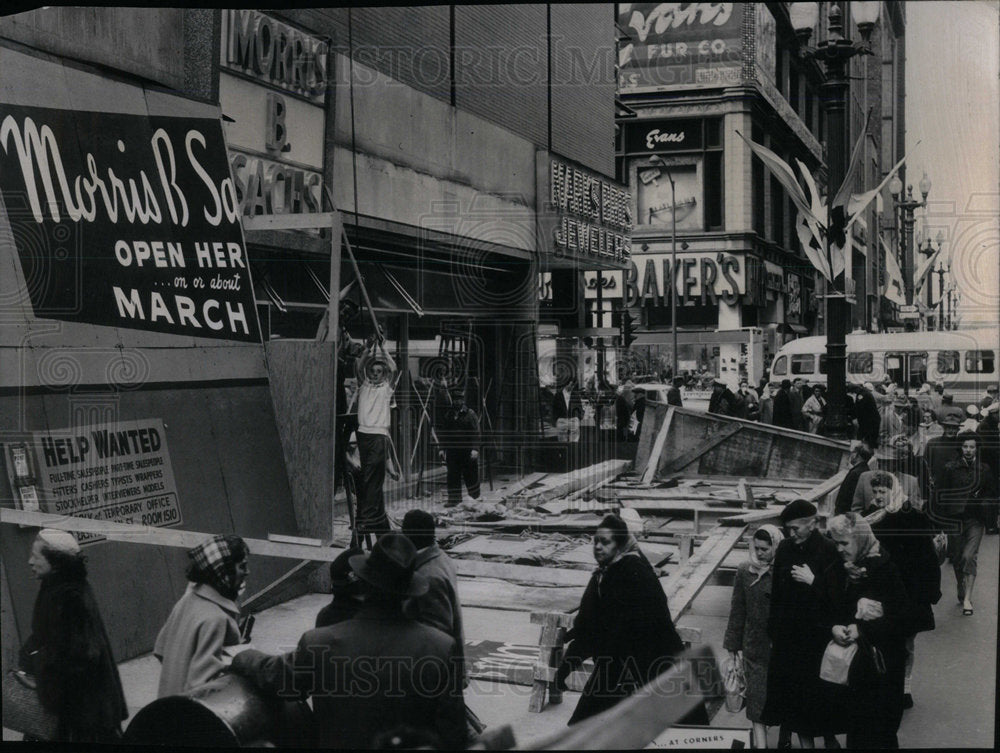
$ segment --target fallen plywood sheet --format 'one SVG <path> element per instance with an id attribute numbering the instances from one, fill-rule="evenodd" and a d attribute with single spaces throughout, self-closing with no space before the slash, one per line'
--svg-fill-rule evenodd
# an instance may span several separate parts
<path id="1" fill-rule="evenodd" d="M 575 491 L 607 479 L 613 479 L 622 473 L 632 465 L 630 460 L 612 459 L 584 468 L 574 470 L 567 473 L 553 475 L 545 479 L 538 489 L 532 489 L 521 495 L 522 499 L 537 503 L 560 498 L 566 496 Z"/>
<path id="2" fill-rule="evenodd" d="M 562 612 L 572 612 L 578 608 L 583 594 L 583 586 L 566 586 L 520 585 L 499 579 L 489 578 L 475 578 L 459 577 L 459 593 L 463 607 L 475 607 L 527 612 L 542 610 Z M 537 645 L 534 652 L 537 656 Z"/>
<path id="3" fill-rule="evenodd" d="M 551 567 L 543 568 L 525 565 L 491 562 L 483 560 L 461 559 L 457 557 L 453 559 L 458 574 L 464 576 L 473 576 L 479 578 L 494 578 L 514 582 L 543 585 L 576 586 L 586 586 L 590 578 L 590 571 Z"/>
<path id="4" fill-rule="evenodd" d="M 672 619 L 676 622 L 685 612 L 698 594 L 743 535 L 746 527 L 716 527 L 688 560 L 662 584 L 667 597 Z"/>
<path id="5" fill-rule="evenodd" d="M 671 406 L 667 423 L 668 410 L 666 406 L 652 404 L 647 407 L 642 434 L 659 439 L 662 431 L 664 441 L 656 443 L 653 449 L 661 449 L 657 455 L 651 454 L 643 478 L 647 482 L 683 471 L 701 475 L 725 474 L 734 477 L 779 478 L 829 477 L 846 466 L 850 443 L 803 432 Z"/>

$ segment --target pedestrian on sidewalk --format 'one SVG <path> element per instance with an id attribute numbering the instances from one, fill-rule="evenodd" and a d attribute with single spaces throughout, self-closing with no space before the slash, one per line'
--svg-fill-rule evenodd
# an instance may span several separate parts
<path id="1" fill-rule="evenodd" d="M 794 429 L 805 431 L 807 427 L 802 413 L 802 409 L 807 398 L 809 390 L 803 378 L 797 376 L 793 381 L 789 394 L 791 405 L 793 425 Z"/>
<path id="2" fill-rule="evenodd" d="M 835 514 L 842 514 L 850 511 L 853 503 L 855 493 L 860 477 L 870 470 L 870 463 L 873 453 L 867 444 L 862 441 L 856 440 L 852 443 L 848 462 L 849 468 L 836 496 L 834 508 Z"/>
<path id="3" fill-rule="evenodd" d="M 792 429 L 796 428 L 796 424 L 791 397 L 792 387 L 791 380 L 785 379 L 781 381 L 779 390 L 775 393 L 773 409 L 773 424 L 776 426 Z"/>
<path id="4" fill-rule="evenodd" d="M 814 385 L 812 389 L 812 394 L 804 403 L 802 409 L 802 415 L 805 422 L 805 430 L 814 434 L 818 434 L 820 430 L 826 411 L 826 401 L 823 396 L 823 389 L 821 385 Z"/>
<path id="5" fill-rule="evenodd" d="M 427 579 L 428 589 L 425 594 L 408 599 L 404 604 L 404 614 L 424 624 L 437 628 L 455 639 L 460 663 L 458 669 L 464 688 L 468 684 L 464 663 L 464 649 L 465 643 L 462 619 L 462 610 L 458 590 L 457 571 L 449 555 L 440 548 L 435 537 L 436 528 L 434 519 L 428 512 L 421 510 L 410 510 L 404 515 L 401 532 L 409 539 L 416 549 L 415 572 Z"/>
<path id="6" fill-rule="evenodd" d="M 729 388 L 723 380 L 717 378 L 712 381 L 712 392 L 709 403 L 708 410 L 709 413 L 730 417 L 740 417 L 741 413 L 741 409 L 739 399 Z"/>
<path id="7" fill-rule="evenodd" d="M 817 509 L 810 501 L 798 499 L 786 505 L 779 517 L 788 534 L 778 547 L 774 560 L 771 606 L 767 630 L 772 645 L 768 668 L 764 717 L 781 725 L 778 747 L 790 747 L 791 732 L 796 732 L 802 748 L 812 748 L 816 736 L 831 736 L 840 731 L 827 715 L 819 683 L 820 663 L 829 637 L 828 632 L 818 628 L 821 603 L 812 585 L 815 577 L 837 564 L 839 559 L 834 544 L 817 530 Z"/>
<path id="8" fill-rule="evenodd" d="M 857 437 L 868 445 L 874 451 L 879 445 L 879 430 L 881 418 L 876 401 L 871 391 L 864 386 L 849 383 L 846 388 L 848 393 L 853 395 L 855 400 L 854 406 L 857 423 Z"/>
<path id="9" fill-rule="evenodd" d="M 945 469 L 948 463 L 959 458 L 961 441 L 958 437 L 958 430 L 961 420 L 955 416 L 946 416 L 940 420 L 942 428 L 942 435 L 928 440 L 924 450 L 924 460 L 929 474 L 931 498 L 942 488 L 945 481 Z"/>
<path id="10" fill-rule="evenodd" d="M 479 452 L 481 438 L 478 415 L 467 406 L 464 392 L 456 389 L 452 395 L 451 405 L 445 410 L 443 418 L 436 430 L 441 449 L 439 453 L 447 468 L 447 507 L 453 507 L 461 504 L 463 483 L 470 497 L 477 501 L 480 497 Z"/>
<path id="11" fill-rule="evenodd" d="M 919 478 L 916 474 L 923 474 L 923 463 L 914 458 L 908 438 L 905 434 L 899 434 L 877 450 L 875 456 L 878 469 L 892 474 L 901 487 L 903 495 L 916 509 L 925 509 L 924 493 Z M 872 480 L 876 471 L 867 471 L 859 477 L 850 511 L 861 513 L 873 505 L 874 495 L 872 488 Z"/>
<path id="12" fill-rule="evenodd" d="M 31 634 L 19 651 L 19 670 L 34 677 L 38 699 L 42 707 L 58 719 L 54 741 L 78 743 L 113 743 L 121 739 L 121 723 L 128 715 L 123 689 L 104 624 L 87 578 L 86 560 L 76 539 L 71 533 L 54 529 L 41 529 L 33 543 L 28 565 L 41 584 L 32 613 Z"/>
<path id="13" fill-rule="evenodd" d="M 362 470 L 362 487 L 358 492 L 356 523 L 358 539 L 373 534 L 377 537 L 391 530 L 385 507 L 383 490 L 390 437 L 391 417 L 391 403 L 398 373 L 395 363 L 385 348 L 383 338 L 380 334 L 372 338 L 357 364 L 358 384 L 358 424 L 357 436 Z"/>
<path id="14" fill-rule="evenodd" d="M 831 518 L 827 526 L 842 562 L 817 576 L 814 586 L 821 600 L 821 624 L 825 641 L 842 648 L 858 646 L 846 677 L 846 687 L 821 679 L 822 685 L 836 701 L 827 703 L 825 711 L 830 717 L 846 721 L 847 747 L 865 749 L 898 748 L 897 732 L 902 717 L 906 634 L 908 603 L 904 584 L 891 557 L 879 544 L 869 524 L 857 512 Z"/>
<path id="15" fill-rule="evenodd" d="M 181 694 L 206 683 L 225 666 L 222 648 L 242 643 L 238 621 L 240 610 L 236 602 L 248 574 L 248 548 L 241 537 L 233 535 L 217 535 L 188 551 L 190 561 L 186 575 L 189 582 L 185 592 L 173 608 L 157 638 L 152 652 L 162 664 L 157 698 Z"/>
<path id="16" fill-rule="evenodd" d="M 330 573 L 333 597 L 330 603 L 321 609 L 316 618 L 315 627 L 319 628 L 339 623 L 354 617 L 363 605 L 361 583 L 351 570 L 349 562 L 350 558 L 362 553 L 362 549 L 353 547 L 345 550 L 330 564 Z"/>
<path id="17" fill-rule="evenodd" d="M 962 433 L 957 436 L 961 442 L 961 457 L 946 464 L 943 486 L 934 513 L 952 519 L 954 529 L 949 532 L 949 551 L 956 577 L 958 599 L 962 602 L 963 614 L 970 617 L 973 613 L 972 595 L 977 572 L 978 551 L 987 526 L 997 518 L 997 490 L 993 483 L 993 472 L 978 456 L 979 436 L 974 433 Z"/>
<path id="18" fill-rule="evenodd" d="M 909 609 L 905 621 L 906 653 L 903 709 L 913 707 L 912 688 L 912 675 L 915 657 L 915 637 L 917 633 L 934 630 L 935 623 L 932 606 L 941 599 L 941 571 L 933 541 L 936 532 L 925 513 L 912 505 L 910 500 L 903 495 L 898 481 L 887 471 L 876 471 L 871 483 L 874 494 L 873 505 L 863 512 L 866 516 L 883 509 L 885 515 L 871 526 L 880 544 L 896 565 L 906 591 Z"/>
<path id="19" fill-rule="evenodd" d="M 565 679 L 588 658 L 594 659 L 595 668 L 585 686 L 578 704 L 569 721 L 571 725 L 611 708 L 668 669 L 685 648 L 671 620 L 665 595 L 651 566 L 639 552 L 625 522 L 617 515 L 609 514 L 602 520 L 593 537 L 594 556 L 598 565 L 585 590 L 573 627 L 566 636 L 568 643 L 556 680 L 558 686 L 565 689 Z M 701 703 L 679 723 L 708 725 L 707 712 Z"/>
<path id="20" fill-rule="evenodd" d="M 403 602 L 428 592 L 428 580 L 415 572 L 416 550 L 407 537 L 397 532 L 388 532 L 376 540 L 371 553 L 353 556 L 349 565 L 365 585 L 365 604 L 355 618 L 304 633 L 293 651 L 274 657 L 249 648 L 234 657 L 230 670 L 250 679 L 265 695 L 287 699 L 312 697 L 318 748 L 369 749 L 385 742 L 385 732 L 405 729 L 446 749 L 464 749 L 467 739 L 461 680 L 456 670 L 459 650 L 453 637 L 404 615 Z"/>
<path id="21" fill-rule="evenodd" d="M 776 723 L 764 714 L 771 643 L 767 633 L 767 625 L 771 605 L 774 557 L 783 536 L 778 526 L 767 524 L 757 529 L 752 537 L 748 559 L 738 566 L 731 602 L 731 608 L 723 645 L 730 655 L 730 662 L 742 662 L 746 683 L 746 714 L 753 727 L 754 747 L 766 747 L 766 725 Z"/>
<path id="22" fill-rule="evenodd" d="M 568 374 L 557 388 L 552 403 L 552 414 L 556 427 L 559 442 L 579 443 L 580 438 L 580 425 L 583 415 L 583 406 L 577 386 L 576 375 Z"/>

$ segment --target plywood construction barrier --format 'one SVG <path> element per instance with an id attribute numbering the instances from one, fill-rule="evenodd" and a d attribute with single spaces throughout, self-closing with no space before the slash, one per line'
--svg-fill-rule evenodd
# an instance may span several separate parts
<path id="1" fill-rule="evenodd" d="M 645 484 L 677 473 L 756 478 L 807 478 L 826 479 L 846 468 L 850 449 L 848 442 L 746 420 L 731 418 L 673 406 L 651 403 L 646 409 L 642 433 L 637 449 L 635 468 Z"/>

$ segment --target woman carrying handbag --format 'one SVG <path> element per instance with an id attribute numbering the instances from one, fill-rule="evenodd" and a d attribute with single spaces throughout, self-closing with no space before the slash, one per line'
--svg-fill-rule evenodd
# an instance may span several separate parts
<path id="1" fill-rule="evenodd" d="M 20 650 L 19 673 L 4 677 L 5 725 L 14 713 L 33 723 L 25 730 L 26 738 L 50 739 L 65 742 L 114 742 L 121 738 L 120 724 L 128 715 L 120 678 L 103 622 L 86 576 L 85 559 L 75 538 L 69 532 L 43 528 L 32 547 L 29 565 L 41 584 L 32 615 L 32 634 Z M 19 709 L 6 708 L 16 696 Z M 29 691 L 32 684 L 36 686 L 34 696 Z"/>

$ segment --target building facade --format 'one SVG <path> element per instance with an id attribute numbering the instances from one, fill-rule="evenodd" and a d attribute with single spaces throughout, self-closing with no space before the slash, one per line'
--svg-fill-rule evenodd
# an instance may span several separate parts
<path id="1" fill-rule="evenodd" d="M 797 160 L 812 174 L 821 192 L 825 193 L 823 71 L 819 63 L 803 58 L 784 2 L 660 5 L 618 4 L 619 66 L 618 171 L 634 195 L 633 267 L 610 296 L 613 310 L 631 309 L 639 320 L 637 346 L 662 367 L 671 361 L 671 290 L 677 295 L 678 366 L 681 371 L 705 370 L 734 384 L 740 378 L 758 380 L 778 347 L 789 338 L 824 332 L 824 282 L 803 253 L 796 224 L 796 207 L 778 180 L 752 152 L 745 138 L 767 147 L 794 168 Z M 883 3 L 883 19 L 874 39 L 875 55 L 856 58 L 851 73 L 867 83 L 851 87 L 849 144 L 866 128 L 866 114 L 870 108 L 863 168 L 856 177 L 856 191 L 873 189 L 894 161 L 886 162 L 901 148 L 901 23 L 897 3 Z M 870 329 L 881 302 L 873 240 L 878 223 L 872 207 L 865 230 L 857 230 L 848 276 L 855 288 L 854 328 Z M 826 13 L 823 7 L 812 41 L 826 37 Z M 676 234 L 675 286 L 670 286 L 670 258 Z M 848 15 L 847 30 L 855 31 Z"/>
<path id="2" fill-rule="evenodd" d="M 614 186 L 614 6 L 533 5 L 259 10 L 47 8 L 0 19 L 1 121 L 0 299 L 4 301 L 0 364 L 4 463 L 0 465 L 0 494 L 23 506 L 107 519 L 266 538 L 268 532 L 327 537 L 334 533 L 337 318 L 346 299 L 362 310 L 343 324 L 356 341 L 381 332 L 401 369 L 392 432 L 403 475 L 418 476 L 435 456 L 422 421 L 429 381 L 440 377 L 482 414 L 494 464 L 524 467 L 539 436 L 536 333 L 540 269 L 622 268 L 629 251 L 624 194 Z M 169 549 L 152 563 L 149 548 L 97 540 L 87 548 L 93 576 L 110 585 L 98 594 L 120 659 L 146 651 L 183 585 L 183 550 Z M 8 659 L 29 626 L 32 588 L 26 568 L 30 531 L 0 526 L 3 557 L 4 655 Z M 154 480 L 110 459 L 105 442 L 118 438 L 160 471 Z M 284 573 L 280 559 L 253 565 L 251 593 Z M 129 491 L 82 486 L 103 472 Z"/>

